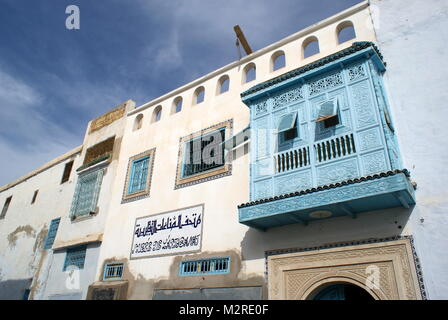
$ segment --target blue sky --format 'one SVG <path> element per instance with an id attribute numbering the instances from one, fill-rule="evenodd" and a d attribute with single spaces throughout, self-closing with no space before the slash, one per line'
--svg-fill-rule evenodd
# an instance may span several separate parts
<path id="1" fill-rule="evenodd" d="M 253 50 L 257 50 L 362 1 L 359 0 L 229 0 L 224 1 L 208 0 L 34 0 L 0 0 L 0 185 L 6 184 L 82 143 L 88 121 L 104 113 L 126 100 L 134 99 L 138 106 L 237 59 L 233 26 L 240 24 Z M 65 26 L 65 8 L 71 4 L 79 6 L 81 22 L 80 30 L 67 30 Z"/>

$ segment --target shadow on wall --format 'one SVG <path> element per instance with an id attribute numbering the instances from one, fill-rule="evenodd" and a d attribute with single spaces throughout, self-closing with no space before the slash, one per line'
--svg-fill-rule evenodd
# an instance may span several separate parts
<path id="1" fill-rule="evenodd" d="M 270 229 L 264 232 L 251 228 L 248 229 L 241 243 L 241 248 L 242 260 L 256 260 L 265 258 L 265 252 L 270 250 L 289 249 L 294 253 L 295 249 L 321 247 L 328 247 L 332 244 L 371 239 L 379 239 L 411 234 L 406 227 L 410 222 L 410 218 L 414 208 L 406 209 L 401 207 L 384 210 L 373 211 L 359 214 L 355 219 L 347 216 L 324 219 L 317 221 L 312 221 L 308 225 L 296 224 L 287 225 Z"/>
<path id="2" fill-rule="evenodd" d="M 17 280 L 8 280 L 0 282 L 0 300 L 23 300 L 29 289 L 32 281 L 32 279 L 21 279 Z"/>

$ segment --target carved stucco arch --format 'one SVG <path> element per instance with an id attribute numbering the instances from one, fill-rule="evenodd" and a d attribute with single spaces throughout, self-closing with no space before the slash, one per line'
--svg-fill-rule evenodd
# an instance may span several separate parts
<path id="1" fill-rule="evenodd" d="M 268 257 L 269 299 L 305 299 L 318 287 L 336 280 L 356 284 L 378 299 L 405 299 L 412 300 L 421 298 L 417 276 L 410 243 L 408 239 L 381 242 L 338 247 L 316 250 L 296 252 L 273 255 Z M 367 270 L 372 265 L 377 266 L 379 273 L 378 283 L 380 290 L 366 288 L 366 280 L 371 274 Z"/>
<path id="2" fill-rule="evenodd" d="M 328 285 L 337 284 L 352 284 L 359 287 L 367 292 L 376 300 L 384 300 L 389 299 L 384 292 L 378 289 L 373 290 L 365 285 L 365 279 L 360 276 L 352 274 L 348 272 L 327 272 L 311 279 L 304 284 L 302 289 L 298 291 L 294 299 L 297 300 L 306 300 L 312 297 L 325 287 Z"/>

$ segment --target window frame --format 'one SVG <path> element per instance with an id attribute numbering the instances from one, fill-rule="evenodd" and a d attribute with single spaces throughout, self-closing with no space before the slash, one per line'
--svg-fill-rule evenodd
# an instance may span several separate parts
<path id="1" fill-rule="evenodd" d="M 36 190 L 35 190 L 31 201 L 31 205 L 32 205 L 36 202 L 39 191 L 38 189 Z"/>
<path id="2" fill-rule="evenodd" d="M 223 127 L 205 134 L 193 139 L 184 142 L 184 155 L 182 169 L 182 178 L 188 178 L 197 175 L 203 174 L 211 170 L 214 170 L 221 167 L 225 165 L 225 147 L 223 143 L 226 141 L 225 136 L 225 127 Z M 193 174 L 185 175 L 186 165 L 187 167 L 186 160 L 189 155 L 193 158 L 195 158 L 194 154 L 191 156 L 191 151 L 188 155 L 187 150 L 193 149 L 193 154 L 194 152 L 194 148 L 187 148 L 188 144 L 193 144 L 194 147 L 194 141 L 201 140 L 201 165 L 203 159 L 202 157 L 203 153 L 203 149 L 209 145 L 210 143 L 206 145 L 202 146 L 203 138 L 211 136 L 216 133 L 220 133 L 224 131 L 224 137 L 218 147 L 222 148 L 221 153 L 222 151 L 222 157 L 223 165 L 215 165 L 215 166 Z"/>
<path id="3" fill-rule="evenodd" d="M 9 209 L 10 205 L 12 201 L 13 196 L 12 195 L 8 197 L 5 200 L 2 210 L 0 214 L 0 219 L 3 219 L 6 215 L 6 214 Z"/>
<path id="4" fill-rule="evenodd" d="M 284 146 L 294 142 L 301 139 L 299 127 L 299 118 L 298 111 L 292 111 L 294 112 L 289 112 L 282 115 L 280 117 L 278 121 L 277 128 L 277 139 L 279 147 L 281 150 Z M 291 125 L 287 129 L 279 130 L 278 127 L 279 127 L 281 122 L 282 122 L 282 119 L 290 115 L 294 115 L 294 118 Z M 292 131 L 293 130 L 295 130 L 295 135 L 293 138 L 289 139 L 285 139 L 285 134 Z"/>
<path id="5" fill-rule="evenodd" d="M 73 169 L 74 164 L 74 160 L 72 160 L 66 163 L 65 164 L 63 173 L 60 184 L 64 184 L 64 183 L 69 181 L 70 179 L 71 173 Z"/>
<path id="6" fill-rule="evenodd" d="M 182 137 L 179 144 L 179 152 L 175 184 L 175 189 L 181 188 L 200 183 L 226 176 L 231 174 L 232 165 L 226 159 L 228 154 L 223 145 L 223 153 L 224 165 L 217 167 L 192 175 L 184 176 L 184 167 L 186 156 L 186 150 L 187 152 L 186 143 L 187 143 L 202 136 L 205 136 L 213 132 L 221 129 L 225 129 L 223 142 L 225 142 L 227 137 L 232 137 L 233 125 L 233 119 L 230 119 L 189 135 Z"/>
<path id="7" fill-rule="evenodd" d="M 156 148 L 151 149 L 146 151 L 138 154 L 129 158 L 126 176 L 123 193 L 122 199 L 122 203 L 139 199 L 150 196 L 150 192 L 152 176 L 154 165 L 155 154 Z M 133 177 L 135 170 L 134 164 L 139 161 L 143 161 L 146 159 L 148 160 L 147 167 L 146 180 L 143 188 L 132 192 L 131 187 L 133 181 Z"/>
<path id="8" fill-rule="evenodd" d="M 319 104 L 319 108 L 316 119 L 316 123 L 318 124 L 322 122 L 324 126 L 324 129 L 335 128 L 342 125 L 341 113 L 341 105 L 340 100 L 338 97 L 334 97 L 323 101 Z M 328 103 L 330 102 L 334 103 L 333 104 L 333 110 L 331 114 L 332 115 L 322 115 L 321 117 L 321 109 L 324 104 Z M 328 122 L 328 120 L 335 118 L 336 116 L 338 122 L 332 125 L 327 126 Z"/>
<path id="9" fill-rule="evenodd" d="M 189 260 L 181 261 L 179 267 L 179 276 L 190 276 L 213 275 L 221 275 L 230 273 L 231 265 L 231 260 L 230 255 L 226 257 L 217 257 L 207 258 L 196 260 Z M 216 265 L 217 263 L 221 264 L 225 264 L 226 268 L 222 270 L 216 270 Z M 204 271 L 200 270 L 205 264 L 210 270 Z M 192 267 L 194 264 L 196 267 L 196 271 Z"/>
<path id="10" fill-rule="evenodd" d="M 48 230 L 46 238 L 45 237 L 44 249 L 49 250 L 47 249 L 51 249 L 54 243 L 57 233 L 61 218 L 59 217 L 60 218 L 56 218 L 51 221 L 50 226 Z M 51 240 L 51 244 L 50 242 Z"/>
<path id="11" fill-rule="evenodd" d="M 67 248 L 66 250 L 66 254 L 63 266 L 63 272 L 67 271 L 67 267 L 74 266 L 78 268 L 78 270 L 83 270 L 85 265 L 85 262 L 87 254 L 87 244 L 83 244 L 85 245 L 80 245 Z M 69 258 L 69 253 L 72 254 L 78 253 L 79 252 L 83 252 L 83 256 L 82 265 L 81 267 L 75 264 L 68 264 Z"/>
<path id="12" fill-rule="evenodd" d="M 103 177 L 104 173 L 104 168 L 103 168 L 83 173 L 79 175 L 74 195 L 70 212 L 70 218 L 73 220 L 85 216 L 89 216 L 97 213 L 97 206 Z M 81 201 L 79 200 L 83 199 L 83 186 L 88 183 L 94 183 L 92 190 L 91 201 L 87 209 L 79 209 Z"/>
<path id="13" fill-rule="evenodd" d="M 124 267 L 124 263 L 122 262 L 108 262 L 110 263 L 105 263 L 103 271 L 103 281 L 117 281 L 122 280 L 123 276 Z M 113 266 L 111 265 L 121 266 L 121 272 L 119 276 L 110 277 L 106 277 L 108 267 Z"/>
<path id="14" fill-rule="evenodd" d="M 130 181 L 128 187 L 128 194 L 134 194 L 140 192 L 145 189 L 146 182 L 147 182 L 150 157 L 148 156 L 144 156 L 144 157 L 132 161 L 132 166 L 131 170 Z M 134 180 L 136 180 L 136 176 L 135 178 L 137 168 L 137 164 L 140 164 L 138 163 L 143 163 L 143 168 L 141 169 L 142 171 L 140 174 L 138 185 L 137 189 L 134 189 Z M 146 168 L 146 173 L 145 177 L 143 177 L 143 173 Z M 145 165 L 146 163 L 146 167 L 145 169 Z M 143 188 L 142 186 L 143 183 Z"/>

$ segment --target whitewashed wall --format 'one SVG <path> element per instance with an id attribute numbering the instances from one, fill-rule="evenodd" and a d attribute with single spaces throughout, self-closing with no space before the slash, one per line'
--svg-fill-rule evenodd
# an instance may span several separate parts
<path id="1" fill-rule="evenodd" d="M 239 252 L 242 258 L 242 268 L 238 277 L 242 279 L 264 275 L 264 250 L 303 246 L 320 242 L 349 240 L 392 233 L 396 233 L 398 221 L 404 220 L 403 212 L 366 214 L 363 219 L 340 218 L 324 223 L 317 223 L 309 226 L 295 225 L 273 229 L 264 233 L 239 224 L 237 206 L 249 200 L 249 158 L 247 154 L 240 156 L 233 162 L 232 175 L 191 186 L 174 190 L 179 147 L 179 138 L 228 119 L 234 119 L 234 134 L 249 124 L 249 110 L 241 101 L 240 93 L 258 83 L 267 80 L 350 46 L 353 41 L 375 41 L 375 36 L 366 2 L 299 32 L 254 53 L 237 62 L 224 67 L 148 103 L 129 113 L 117 170 L 116 183 L 111 194 L 111 203 L 98 265 L 96 280 L 101 280 L 103 262 L 110 259 L 125 261 L 129 259 L 134 227 L 136 218 L 196 205 L 204 203 L 203 235 L 202 252 L 222 252 L 230 249 Z M 125 204 L 121 203 L 129 157 L 156 147 L 155 160 L 151 186 L 150 197 Z M 175 256 L 167 256 L 129 260 L 129 271 L 136 279 L 157 281 L 169 278 Z M 353 21 L 357 38 L 342 44 L 337 43 L 336 26 L 346 20 Z M 321 53 L 306 59 L 301 58 L 302 42 L 313 34 L 319 38 Z M 274 72 L 270 71 L 271 55 L 278 50 L 284 50 L 286 57 L 286 66 Z M 242 84 L 243 67 L 253 61 L 257 68 L 257 80 Z M 230 90 L 222 95 L 216 95 L 217 80 L 225 73 L 230 76 Z M 205 100 L 201 104 L 192 105 L 194 90 L 200 86 L 205 86 Z M 149 285 L 146 292 L 130 289 L 129 298 L 152 298 Z M 183 110 L 171 115 L 172 101 L 179 96 L 183 97 Z M 162 117 L 159 122 L 151 123 L 153 110 L 162 105 Z M 139 130 L 133 131 L 135 117 L 143 114 L 143 127 Z M 316 234 L 321 236 L 318 240 Z"/>
<path id="2" fill-rule="evenodd" d="M 66 156 L 62 156 L 59 162 L 15 185 L 0 192 L 0 204 L 2 208 L 6 198 L 12 195 L 12 201 L 4 219 L 0 219 L 0 282 L 34 278 L 33 286 L 38 290 L 43 286 L 37 278 L 47 273 L 48 263 L 52 251 L 42 249 L 52 219 L 61 217 L 61 221 L 68 219 L 68 215 L 76 181 L 75 167 L 80 166 L 79 150 L 74 152 Z M 64 184 L 60 184 L 64 170 L 65 164 L 71 159 L 75 160 L 69 181 Z M 39 190 L 35 204 L 30 204 L 35 190 Z"/>
<path id="3" fill-rule="evenodd" d="M 416 244 L 416 249 L 422 264 L 424 279 L 429 299 L 448 299 L 448 255 L 446 249 L 448 245 L 448 220 L 446 215 L 448 211 L 448 193 L 446 188 L 448 159 L 448 150 L 446 141 L 448 134 L 448 107 L 447 77 L 448 63 L 447 59 L 448 27 L 448 2 L 443 0 L 415 1 L 395 0 L 371 1 L 373 18 L 379 46 L 388 64 L 386 76 L 393 119 L 395 124 L 404 164 L 411 172 L 412 179 L 419 185 L 416 191 L 417 203 L 413 209 L 410 223 Z"/>

